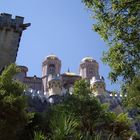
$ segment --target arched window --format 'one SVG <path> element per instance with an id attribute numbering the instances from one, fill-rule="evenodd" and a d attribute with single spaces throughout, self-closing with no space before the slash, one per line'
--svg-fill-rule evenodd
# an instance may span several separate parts
<path id="1" fill-rule="evenodd" d="M 49 74 L 55 74 L 55 65 L 54 64 L 50 64 L 49 67 Z"/>

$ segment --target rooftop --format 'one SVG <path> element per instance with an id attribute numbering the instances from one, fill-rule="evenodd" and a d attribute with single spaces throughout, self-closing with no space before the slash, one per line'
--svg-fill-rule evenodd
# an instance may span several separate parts
<path id="1" fill-rule="evenodd" d="M 82 62 L 87 61 L 93 61 L 94 59 L 92 57 L 88 56 L 84 58 L 83 57 Z"/>

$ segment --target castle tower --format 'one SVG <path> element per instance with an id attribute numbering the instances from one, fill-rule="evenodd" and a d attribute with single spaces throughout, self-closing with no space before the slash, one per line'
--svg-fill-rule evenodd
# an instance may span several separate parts
<path id="1" fill-rule="evenodd" d="M 99 67 L 97 62 L 91 57 L 86 57 L 82 59 L 80 66 L 80 76 L 85 79 L 91 80 L 93 76 L 94 77 L 99 78 L 99 70 L 98 72 Z"/>
<path id="2" fill-rule="evenodd" d="M 47 82 L 48 88 L 48 96 L 57 95 L 61 95 L 62 87 L 62 81 L 60 76 L 57 76 L 49 75 L 48 80 L 48 84 Z"/>
<path id="3" fill-rule="evenodd" d="M 17 53 L 18 51 L 19 45 L 23 30 L 26 30 L 27 27 L 31 25 L 29 23 L 24 25 L 24 18 L 19 16 L 16 16 L 15 19 L 12 19 L 12 15 L 4 13 L 0 14 L 0 70 L 7 65 L 11 64 L 9 63 L 14 63 L 16 60 Z"/>
<path id="4" fill-rule="evenodd" d="M 93 77 L 90 82 L 91 87 L 92 91 L 93 92 L 95 96 L 100 95 L 101 95 L 106 91 L 105 88 L 105 82 L 103 77 L 99 77 L 97 80 L 96 77 Z"/>
<path id="5" fill-rule="evenodd" d="M 25 66 L 18 66 L 18 67 L 20 70 L 20 72 L 16 74 L 14 78 L 18 80 L 23 82 L 25 78 L 26 77 L 27 77 L 28 68 Z"/>
<path id="6" fill-rule="evenodd" d="M 61 67 L 61 62 L 57 56 L 54 55 L 50 55 L 46 57 L 42 64 L 42 78 L 43 82 L 44 92 L 47 92 L 48 91 L 47 86 L 48 76 L 51 75 L 56 76 L 60 75 Z"/>

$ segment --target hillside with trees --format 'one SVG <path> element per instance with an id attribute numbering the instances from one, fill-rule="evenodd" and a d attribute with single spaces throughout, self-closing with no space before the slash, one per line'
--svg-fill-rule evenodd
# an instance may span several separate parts
<path id="1" fill-rule="evenodd" d="M 73 94 L 72 95 L 68 93 L 61 101 L 54 104 L 43 103 L 36 98 L 32 99 L 30 96 L 26 96 L 24 91 L 27 87 L 18 81 L 14 80 L 14 76 L 20 71 L 14 63 L 4 69 L 1 73 L 0 78 L 0 140 L 126 140 L 130 139 L 136 140 L 140 140 L 140 23 L 140 0 L 83 0 L 83 2 L 91 14 L 95 23 L 93 26 L 93 30 L 98 33 L 104 41 L 108 44 L 109 48 L 103 55 L 103 62 L 109 65 L 111 69 L 109 76 L 112 82 L 114 83 L 120 80 L 123 81 L 120 91 L 123 95 L 128 95 L 122 98 L 122 106 L 125 112 L 118 114 L 109 110 L 109 104 L 105 103 L 101 103 L 99 99 L 93 96 L 91 90 L 89 83 L 85 80 L 80 80 L 75 82 Z"/>

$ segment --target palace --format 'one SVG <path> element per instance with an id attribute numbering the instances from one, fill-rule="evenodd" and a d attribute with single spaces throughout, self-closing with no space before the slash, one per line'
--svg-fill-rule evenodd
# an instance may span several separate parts
<path id="1" fill-rule="evenodd" d="M 66 73 L 61 73 L 61 68 L 62 64 L 60 59 L 55 55 L 48 55 L 42 63 L 42 76 L 38 77 L 35 75 L 31 77 L 27 75 L 28 69 L 26 66 L 18 66 L 21 71 L 16 76 L 15 74 L 14 79 L 23 82 L 27 87 L 23 94 L 27 96 L 27 101 L 29 105 L 28 110 L 32 112 L 42 112 L 49 108 L 51 104 L 56 104 L 62 102 L 73 93 L 73 88 L 75 81 L 82 79 L 86 79 L 90 84 L 92 91 L 91 96 L 95 96 L 101 103 L 107 103 L 109 106 L 109 110 L 114 112 L 118 114 L 123 112 L 122 101 L 122 95 L 120 94 L 111 92 L 106 89 L 104 78 L 99 74 L 99 64 L 91 57 L 86 57 L 81 60 L 79 68 L 79 72 L 78 74 L 70 72 L 69 69 Z M 0 16 L 0 75 L 5 68 L 5 67 L 14 62 L 15 64 L 21 38 L 23 31 L 27 29 L 30 25 L 30 23 L 24 23 L 24 17 L 17 16 L 13 19 L 11 14 L 3 13 Z M 136 124 L 135 128 L 140 133 L 140 123 Z M 135 116 L 135 110 L 132 110 L 132 112 L 129 112 L 131 117 Z"/>
<path id="2" fill-rule="evenodd" d="M 98 97 L 102 103 L 110 103 L 111 107 L 111 109 L 117 112 L 121 112 L 120 102 L 121 96 L 117 94 L 114 94 L 114 95 L 110 92 L 106 90 L 105 82 L 103 77 L 99 75 L 99 64 L 91 57 L 86 57 L 81 60 L 79 68 L 79 74 L 76 74 L 69 71 L 64 73 L 61 73 L 61 60 L 56 56 L 54 55 L 50 55 L 46 57 L 42 63 L 42 76 L 40 77 L 35 76 L 31 77 L 27 76 L 28 68 L 25 66 L 17 66 L 22 70 L 13 78 L 22 82 L 27 85 L 27 90 L 25 91 L 26 95 L 31 95 L 31 97 L 37 97 L 41 102 L 48 101 L 46 102 L 51 101 L 48 99 L 53 99 L 53 97 L 61 97 L 65 95 L 68 93 L 72 94 L 73 92 L 73 88 L 75 81 L 82 79 L 86 79 L 90 84 L 92 88 L 93 97 L 94 96 Z M 15 62 L 18 51 L 21 38 L 23 31 L 27 29 L 30 25 L 30 23 L 24 23 L 24 18 L 19 16 L 14 17 L 13 19 L 11 14 L 3 13 L 1 14 L 0 15 L 0 73 L 2 72 L 5 67 L 6 66 L 10 64 Z M 116 111 L 117 108 L 119 111 Z"/>
<path id="3" fill-rule="evenodd" d="M 72 92 L 75 81 L 82 79 L 86 79 L 90 83 L 93 90 L 93 94 L 98 95 L 105 94 L 103 93 L 107 92 L 105 88 L 105 83 L 104 78 L 99 75 L 99 66 L 97 62 L 91 57 L 86 57 L 82 59 L 79 68 L 79 74 L 74 73 L 70 72 L 69 71 L 61 74 L 61 61 L 57 56 L 53 55 L 50 55 L 46 57 L 42 63 L 42 77 L 38 77 L 34 76 L 32 77 L 28 77 L 27 74 L 28 68 L 24 66 L 19 66 L 19 67 L 21 70 L 21 72 L 15 76 L 15 79 L 17 79 L 21 81 L 27 85 L 30 90 L 37 91 L 41 93 L 39 94 L 43 94 L 47 96 L 48 97 L 52 95 L 63 95 L 67 93 L 65 92 Z"/>
<path id="4" fill-rule="evenodd" d="M 86 57 L 81 60 L 79 68 L 79 74 L 73 73 L 69 71 L 64 73 L 61 73 L 61 60 L 55 55 L 50 55 L 46 57 L 42 63 L 42 77 L 38 77 L 35 75 L 31 77 L 27 76 L 28 68 L 25 66 L 17 66 L 20 68 L 21 72 L 17 74 L 13 79 L 18 80 L 22 82 L 27 85 L 28 88 L 24 91 L 26 95 L 31 97 L 34 101 L 35 102 L 41 101 L 42 103 L 46 102 L 47 104 L 50 103 L 58 103 L 66 97 L 64 96 L 68 95 L 73 94 L 73 88 L 74 84 L 77 80 L 84 79 L 88 82 L 89 82 L 92 90 L 92 92 L 91 96 L 94 96 L 98 98 L 101 103 L 109 103 L 110 107 L 110 110 L 117 112 L 115 113 L 119 113 L 123 112 L 123 110 L 121 106 L 121 95 L 117 94 L 113 94 L 107 90 L 106 89 L 105 82 L 103 77 L 99 75 L 99 64 L 91 57 Z"/>

